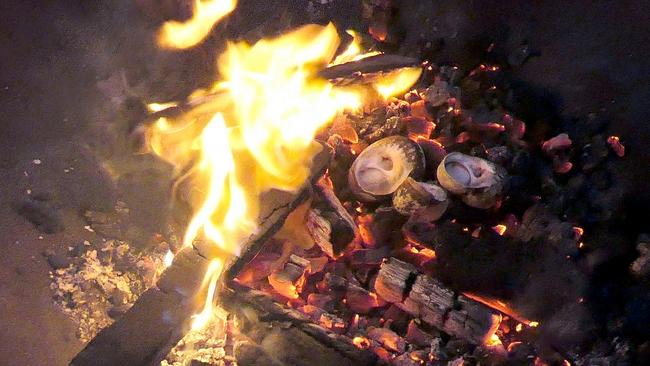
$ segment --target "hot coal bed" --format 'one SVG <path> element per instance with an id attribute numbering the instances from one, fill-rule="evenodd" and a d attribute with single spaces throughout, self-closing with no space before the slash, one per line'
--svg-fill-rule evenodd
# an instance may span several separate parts
<path id="1" fill-rule="evenodd" d="M 450 64 L 420 63 L 425 72 L 414 89 L 399 98 L 377 101 L 360 112 L 341 116 L 317 137 L 324 149 L 314 161 L 310 185 L 295 195 L 265 196 L 261 235 L 251 238 L 242 258 L 234 262 L 218 298 L 226 312 L 221 330 L 196 335 L 191 364 L 292 365 L 633 365 L 648 362 L 650 237 L 643 233 L 620 232 L 618 218 L 621 214 L 623 193 L 613 168 L 626 156 L 625 138 L 606 134 L 607 120 L 596 113 L 569 122 L 556 116 L 547 101 L 536 95 L 515 93 L 509 70 L 531 55 L 524 46 L 509 57 L 482 62 L 468 71 Z M 71 249 L 68 256 L 45 253 L 52 268 L 56 301 L 83 323 L 79 335 L 90 344 L 73 360 L 73 364 L 143 364 L 154 361 L 181 362 L 187 318 L 197 310 L 184 302 L 201 282 L 206 265 L 202 248 L 179 249 L 180 231 L 162 235 L 158 246 L 146 253 L 132 254 L 124 243 L 109 241 L 94 249 L 89 243 Z M 129 229 L 119 218 L 128 208 L 120 205 L 111 213 L 86 212 L 89 229 L 115 236 L 113 231 Z M 49 217 L 48 197 L 35 197 L 19 207 L 19 212 L 46 231 L 59 230 Z M 288 253 L 282 227 L 295 224 L 295 214 L 307 218 L 303 229 L 317 246 Z M 392 59 L 384 65 L 361 61 L 360 71 L 344 77 L 331 76 L 333 82 L 360 82 L 392 67 Z M 175 262 L 164 272 L 159 271 L 166 250 L 178 251 Z M 173 320 L 162 327 L 152 318 L 158 311 Z M 624 260 L 626 271 L 611 273 L 611 268 L 620 268 Z"/>
<path id="2" fill-rule="evenodd" d="M 608 168 L 625 158 L 625 148 L 618 137 L 602 134 L 607 122 L 594 114 L 577 121 L 519 118 L 518 103 L 509 92 L 507 65 L 482 64 L 470 71 L 425 62 L 420 86 L 400 98 L 374 104 L 358 114 L 342 116 L 318 136 L 326 156 L 314 164 L 313 185 L 291 203 L 273 224 L 276 230 L 293 222 L 292 215 L 307 215 L 305 228 L 317 246 L 286 254 L 286 239 L 279 235 L 254 241 L 252 256 L 239 261 L 220 297 L 229 314 L 231 356 L 206 364 L 351 364 L 436 365 L 559 364 L 594 365 L 635 364 L 646 353 L 644 339 L 645 291 L 632 292 L 618 313 L 608 309 L 610 298 L 602 292 L 615 284 L 641 290 L 649 273 L 647 236 L 638 238 L 639 255 L 627 272 L 603 279 L 600 268 L 612 254 L 607 247 L 593 246 L 591 237 L 615 237 L 607 227 L 620 209 L 621 192 Z M 102 349 L 102 332 L 72 363 L 92 364 Z M 119 311 L 128 298 L 109 309 L 117 324 L 124 324 Z M 372 169 L 383 169 L 382 184 L 374 185 L 362 180 L 374 178 Z M 91 224 L 102 230 L 107 220 L 87 214 Z M 137 315 L 129 318 L 126 328 L 138 328 L 144 319 Z M 165 277 L 164 272 L 157 286 L 166 294 Z M 194 282 L 200 282 L 203 271 L 196 271 Z M 152 312 L 151 303 L 141 310 Z"/>

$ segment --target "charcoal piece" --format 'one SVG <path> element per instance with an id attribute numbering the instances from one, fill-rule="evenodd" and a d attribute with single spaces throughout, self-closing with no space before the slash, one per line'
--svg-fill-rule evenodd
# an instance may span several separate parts
<path id="1" fill-rule="evenodd" d="M 344 141 L 339 135 L 333 135 L 328 138 L 327 143 L 333 148 L 334 154 L 334 158 L 332 159 L 328 168 L 328 176 L 331 181 L 335 191 L 338 197 L 345 197 L 350 194 L 348 184 L 348 172 L 356 156 L 353 152 L 351 146 Z"/>
<path id="2" fill-rule="evenodd" d="M 507 352 L 502 344 L 497 344 L 495 345 L 481 345 L 475 348 L 472 354 L 473 358 L 477 360 L 479 364 L 492 365 L 502 365 L 506 363 L 507 357 Z"/>
<path id="3" fill-rule="evenodd" d="M 512 66 L 518 67 L 523 65 L 528 59 L 531 55 L 531 50 L 529 44 L 522 44 L 511 51 L 508 55 L 508 63 Z"/>
<path id="4" fill-rule="evenodd" d="M 408 342 L 417 346 L 423 347 L 430 346 L 432 341 L 435 339 L 434 335 L 424 330 L 420 321 L 416 319 L 412 319 L 409 323 L 407 329 L 406 338 Z"/>
<path id="5" fill-rule="evenodd" d="M 331 258 L 335 257 L 334 247 L 331 241 L 332 233 L 333 231 L 331 222 L 324 217 L 320 210 L 316 209 L 310 209 L 307 214 L 306 225 L 307 230 L 315 243 L 326 254 Z"/>
<path id="6" fill-rule="evenodd" d="M 605 138 L 601 135 L 597 135 L 592 138 L 591 143 L 584 145 L 580 157 L 580 162 L 583 171 L 587 172 L 591 171 L 604 162 L 608 155 L 610 150 L 606 142 Z"/>
<path id="7" fill-rule="evenodd" d="M 641 279 L 645 279 L 649 278 L 650 272 L 650 240 L 639 240 L 636 248 L 639 254 L 639 256 L 634 260 L 630 266 L 630 270 L 632 274 L 636 277 Z"/>
<path id="8" fill-rule="evenodd" d="M 377 278 L 375 282 L 375 289 L 378 295 L 388 302 L 397 303 L 401 303 L 408 294 L 411 286 L 418 272 L 416 268 L 412 265 L 393 258 L 391 258 L 382 264 Z"/>
<path id="9" fill-rule="evenodd" d="M 346 291 L 347 289 L 348 281 L 343 277 L 327 272 L 323 279 L 318 285 L 320 292 L 337 291 Z"/>
<path id="10" fill-rule="evenodd" d="M 349 284 L 346 294 L 346 305 L 354 312 L 360 314 L 365 314 L 369 313 L 373 309 L 378 307 L 382 304 L 378 301 L 377 294 L 371 293 L 367 290 L 357 285 Z"/>
<path id="11" fill-rule="evenodd" d="M 384 323 L 384 327 L 388 327 L 399 334 L 405 334 L 407 330 L 409 321 L 412 317 L 395 304 L 391 304 L 385 311 L 383 314 Z"/>
<path id="12" fill-rule="evenodd" d="M 51 202 L 38 200 L 31 197 L 24 200 L 17 209 L 17 212 L 24 217 L 35 226 L 40 231 L 47 234 L 52 234 L 60 232 L 65 229 L 62 216 L 56 207 Z"/>
<path id="13" fill-rule="evenodd" d="M 427 352 L 420 350 L 416 350 L 418 351 L 413 351 L 401 354 L 393 359 L 391 363 L 394 366 L 421 366 L 427 360 L 428 356 Z"/>
<path id="14" fill-rule="evenodd" d="M 391 249 L 385 246 L 384 247 L 368 249 L 356 249 L 349 253 L 350 259 L 351 264 L 356 267 L 369 265 L 370 266 L 379 266 L 382 262 L 390 253 Z"/>
<path id="15" fill-rule="evenodd" d="M 316 199 L 314 206 L 320 210 L 321 215 L 329 222 L 331 230 L 329 240 L 332 246 L 334 255 L 339 255 L 352 241 L 358 234 L 358 230 L 353 218 L 343 206 L 331 187 L 325 182 L 321 180 L 313 186 Z"/>
<path id="16" fill-rule="evenodd" d="M 361 237 L 366 247 L 372 248 L 386 246 L 392 248 L 399 246 L 403 239 L 400 228 L 405 224 L 408 218 L 400 214 L 392 207 L 379 207 L 373 214 L 369 216 L 369 222 L 360 222 L 359 229 Z"/>
<path id="17" fill-rule="evenodd" d="M 535 350 L 533 346 L 527 343 L 516 342 L 512 342 L 512 343 L 508 345 L 508 359 L 513 362 L 519 364 L 523 363 L 530 359 L 534 357 L 535 353 Z"/>
<path id="18" fill-rule="evenodd" d="M 487 149 L 486 154 L 487 159 L 497 164 L 503 165 L 505 166 L 513 157 L 512 151 L 506 146 L 496 146 Z"/>
<path id="19" fill-rule="evenodd" d="M 438 107 L 446 103 L 451 96 L 452 89 L 447 82 L 440 79 L 441 78 L 436 78 L 433 84 L 427 88 L 424 92 L 424 98 L 430 105 L 434 107 Z"/>
<path id="20" fill-rule="evenodd" d="M 460 294 L 457 301 L 458 305 L 458 309 L 452 309 L 449 313 L 447 319 L 444 320 L 443 330 L 449 334 L 464 339 L 468 340 L 476 344 L 483 344 L 492 336 L 498 327 L 501 321 L 501 315 L 495 312 L 486 306 L 470 299 Z"/>
<path id="21" fill-rule="evenodd" d="M 124 304 L 120 305 L 112 306 L 112 307 L 108 309 L 107 313 L 111 318 L 116 319 L 120 318 L 122 316 L 129 310 L 131 306 L 127 304 Z"/>
<path id="22" fill-rule="evenodd" d="M 439 281 L 426 275 L 418 274 L 414 266 L 391 257 L 383 264 L 376 281 L 375 287 L 379 295 L 386 300 L 393 303 L 414 317 L 449 334 L 476 344 L 480 344 L 493 335 L 501 321 L 501 315 L 480 303 L 462 295 L 458 295 Z"/>
<path id="23" fill-rule="evenodd" d="M 378 342 L 385 348 L 393 352 L 403 353 L 406 348 L 406 344 L 405 340 L 396 333 L 389 329 L 385 328 L 376 328 L 372 327 L 368 329 L 367 334 L 368 338 L 372 339 Z"/>
<path id="24" fill-rule="evenodd" d="M 386 116 L 386 111 L 382 109 L 373 111 L 371 114 L 360 119 L 355 120 L 354 126 L 359 136 L 369 143 L 373 143 L 386 137 L 401 134 L 405 128 L 402 118 L 395 116 Z"/>
<path id="25" fill-rule="evenodd" d="M 448 330 L 445 326 L 445 317 L 454 305 L 455 293 L 436 280 L 427 276 L 419 275 L 415 281 L 410 292 L 404 301 L 402 307 L 405 311 L 427 323 L 440 329 Z M 466 333 L 461 336 L 465 337 Z"/>
<path id="26" fill-rule="evenodd" d="M 52 254 L 47 256 L 47 261 L 51 268 L 55 270 L 60 269 L 66 268 L 70 265 L 72 261 L 70 260 L 72 259 L 67 256 L 62 254 Z"/>
<path id="27" fill-rule="evenodd" d="M 448 355 L 445 349 L 443 340 L 439 337 L 435 337 L 430 344 L 430 349 L 429 353 L 430 359 L 435 360 L 444 360 L 448 359 Z"/>
<path id="28" fill-rule="evenodd" d="M 332 296 L 325 294 L 312 293 L 308 295 L 307 302 L 308 304 L 324 310 L 326 311 L 330 311 L 334 310 L 336 303 Z"/>
<path id="29" fill-rule="evenodd" d="M 471 348 L 471 344 L 470 344 L 465 340 L 458 338 L 452 338 L 444 346 L 446 354 L 452 357 L 465 355 L 469 352 Z"/>

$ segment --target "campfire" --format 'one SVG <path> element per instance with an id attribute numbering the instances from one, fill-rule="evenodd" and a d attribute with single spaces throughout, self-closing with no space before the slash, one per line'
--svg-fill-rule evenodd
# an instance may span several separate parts
<path id="1" fill-rule="evenodd" d="M 333 25 L 307 25 L 252 43 L 232 40 L 218 57 L 218 74 L 210 85 L 179 101 L 148 101 L 149 116 L 132 134 L 142 139 L 144 149 L 174 167 L 174 210 L 181 219 L 178 246 L 164 239 L 148 260 L 151 277 L 112 284 L 110 269 L 92 253 L 74 266 L 95 268 L 96 277 L 132 294 L 101 311 L 114 313 L 82 334 L 90 341 L 70 364 L 81 365 L 207 364 L 212 365 L 499 365 L 503 364 L 556 365 L 591 364 L 590 358 L 561 342 L 571 334 L 552 335 L 564 319 L 571 318 L 580 326 L 587 294 L 579 259 L 589 252 L 589 231 L 593 216 L 610 216 L 605 195 L 594 198 L 592 185 L 603 184 L 598 168 L 625 157 L 624 139 L 583 127 L 543 126 L 511 111 L 503 65 L 483 63 L 469 71 L 362 47 L 370 40 L 385 41 L 389 31 L 374 23 L 366 33 L 340 30 Z M 170 49 L 188 49 L 203 41 L 215 25 L 236 8 L 236 1 L 194 1 L 193 16 L 184 22 L 166 22 L 157 35 L 158 46 Z M 61 268 L 53 276 L 59 290 L 88 272 L 72 270 Z M 119 257 L 136 264 L 143 260 L 123 248 Z M 89 213 L 89 222 L 102 221 Z"/>

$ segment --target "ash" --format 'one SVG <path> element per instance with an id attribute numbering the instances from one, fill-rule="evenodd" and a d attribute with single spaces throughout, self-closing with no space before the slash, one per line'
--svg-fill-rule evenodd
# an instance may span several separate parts
<path id="1" fill-rule="evenodd" d="M 163 267 L 164 252 L 156 249 L 150 254 L 137 254 L 127 242 L 116 240 L 107 240 L 96 246 L 87 241 L 80 245 L 69 248 L 70 263 L 67 267 L 56 269 L 50 272 L 51 283 L 50 287 L 54 292 L 53 296 L 56 303 L 64 312 L 78 324 L 77 336 L 83 342 L 88 342 L 102 329 L 110 325 L 117 318 L 126 312 L 144 290 L 154 284 Z"/>
<path id="2" fill-rule="evenodd" d="M 160 366 L 181 366 L 189 364 L 194 365 L 215 365 L 220 366 L 226 364 L 225 340 L 225 316 L 221 317 L 219 312 L 215 312 L 212 318 L 204 328 L 188 332 L 180 342 L 170 351 L 165 360 L 161 362 Z"/>

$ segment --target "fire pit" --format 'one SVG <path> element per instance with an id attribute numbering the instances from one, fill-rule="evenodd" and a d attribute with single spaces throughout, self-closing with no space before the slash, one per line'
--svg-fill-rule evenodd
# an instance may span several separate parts
<path id="1" fill-rule="evenodd" d="M 514 71 L 536 54 L 524 43 L 503 58 L 490 42 L 471 67 L 429 55 L 431 43 L 419 57 L 398 48 L 401 37 L 395 26 L 395 3 L 363 2 L 366 27 L 356 31 L 312 23 L 248 41 L 236 40 L 217 52 L 217 75 L 210 84 L 172 102 L 129 96 L 130 109 L 140 118 L 126 132 L 127 146 L 147 155 L 171 174 L 168 231 L 158 234 L 144 250 L 129 245 L 131 205 L 121 202 L 109 211 L 85 210 L 86 229 L 106 239 L 100 244 L 84 242 L 65 253 L 43 252 L 52 269 L 50 285 L 56 304 L 78 324 L 78 336 L 85 344 L 70 365 L 552 365 L 641 364 L 649 349 L 646 329 L 649 235 L 619 225 L 625 196 L 617 174 L 630 153 L 625 137 L 607 133 L 608 121 L 594 113 L 572 120 L 558 118 L 539 94 L 518 95 Z M 177 50 L 196 48 L 236 10 L 237 1 L 196 1 L 183 21 L 166 21 L 155 33 L 158 48 Z M 50 196 L 32 195 L 14 210 L 47 234 L 64 230 Z M 634 293 L 619 311 L 608 309 L 607 300 L 616 285 Z M 620 261 L 625 262 L 626 271 L 607 278 L 606 269 Z M 610 238 L 617 248 L 603 247 L 602 237 Z M 110 79 L 99 88 L 113 88 Z"/>

